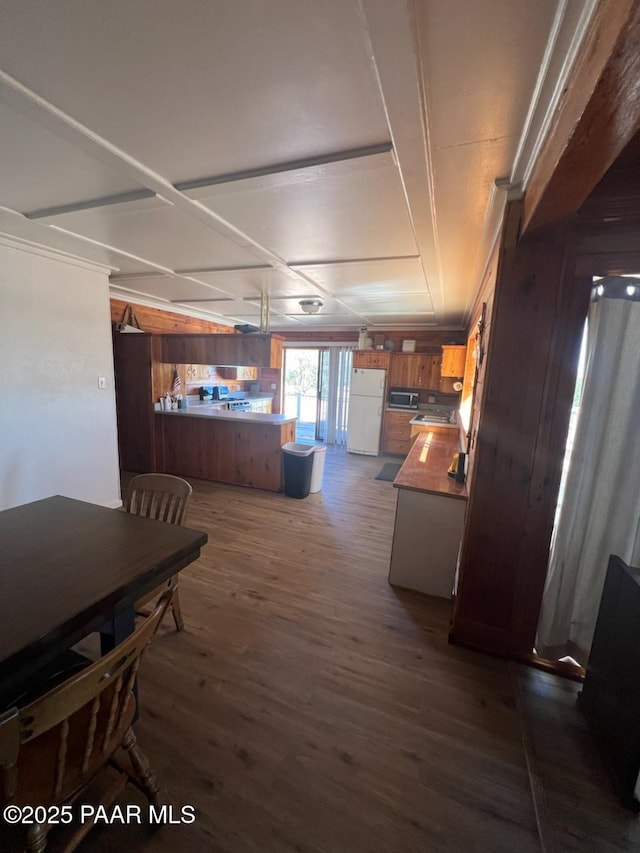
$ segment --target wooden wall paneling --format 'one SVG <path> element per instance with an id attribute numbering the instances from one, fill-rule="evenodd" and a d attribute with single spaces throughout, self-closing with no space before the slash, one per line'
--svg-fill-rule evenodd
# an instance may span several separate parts
<path id="1" fill-rule="evenodd" d="M 277 414 L 282 413 L 283 373 L 282 369 L 268 368 L 261 368 L 259 377 L 260 389 L 264 394 L 273 394 L 272 413 Z M 275 390 L 271 388 L 271 385 L 276 385 Z"/>
<path id="2" fill-rule="evenodd" d="M 111 318 L 112 323 L 120 322 L 127 304 L 132 306 L 142 329 L 146 332 L 155 334 L 172 333 L 187 333 L 191 334 L 202 333 L 215 333 L 238 334 L 233 327 L 160 309 L 111 298 L 110 300 Z"/>
<path id="3" fill-rule="evenodd" d="M 539 601 L 521 601 L 519 587 L 533 589 L 546 574 L 546 559 L 535 565 L 523 558 L 523 548 L 540 553 L 550 515 L 548 502 L 555 504 L 554 483 L 545 484 L 540 471 L 552 469 L 564 452 L 564 441 L 552 447 L 544 436 L 547 420 L 557 418 L 551 432 L 556 438 L 563 418 L 568 417 L 571 401 L 553 398 L 553 359 L 570 346 L 571 329 L 577 328 L 574 318 L 577 303 L 565 294 L 574 285 L 572 243 L 568 244 L 566 225 L 527 235 L 514 245 L 508 231 L 517 219 L 518 208 L 512 206 L 507 216 L 497 280 L 482 407 L 477 436 L 475 467 L 463 542 L 451 640 L 500 654 L 529 653 L 531 648 L 518 648 L 524 637 L 515 623 L 537 618 Z M 531 571 L 536 577 L 521 581 L 518 572 Z M 554 414 L 555 406 L 565 410 Z"/>
<path id="4" fill-rule="evenodd" d="M 144 334 L 114 332 L 113 338 L 116 405 L 120 467 L 125 470 L 135 472 L 148 472 L 154 470 L 155 458 L 153 425 L 151 336 Z"/>
<path id="5" fill-rule="evenodd" d="M 295 439 L 295 421 L 278 426 L 222 419 L 187 417 L 157 414 L 156 420 L 163 434 L 162 449 L 163 471 L 175 475 L 228 483 L 278 492 L 282 487 L 282 444 Z"/>
<path id="6" fill-rule="evenodd" d="M 640 77 L 640 3 L 636 0 L 601 0 L 596 7 L 549 133 L 532 172 L 525 199 L 524 230 L 530 230 L 575 214 L 601 178 L 640 127 L 640 99 L 638 95 L 638 81 Z"/>
<path id="7" fill-rule="evenodd" d="M 441 348 L 443 344 L 464 344 L 466 340 L 465 330 L 436 330 L 414 329 L 416 330 L 392 331 L 379 332 L 384 335 L 384 340 L 393 342 L 393 351 L 399 353 L 402 349 L 402 341 L 407 339 L 416 341 L 416 353 L 441 354 Z M 281 331 L 277 333 L 283 337 L 285 342 L 308 342 L 319 345 L 323 343 L 340 342 L 350 342 L 357 343 L 358 337 L 358 329 L 352 331 L 336 332 L 308 331 L 302 332 Z"/>
<path id="8" fill-rule="evenodd" d="M 523 545 L 517 570 L 513 612 L 518 614 L 513 626 L 513 646 L 517 654 L 525 654 L 533 650 L 548 565 L 550 547 L 577 375 L 580 350 L 592 287 L 592 276 L 576 277 L 574 271 L 574 240 L 569 239 L 565 256 L 567 265 L 565 269 L 563 285 L 559 290 L 555 313 L 561 322 L 555 324 L 549 350 L 548 363 L 539 427 L 536 438 L 535 455 L 530 487 L 529 508 L 523 533 Z"/>

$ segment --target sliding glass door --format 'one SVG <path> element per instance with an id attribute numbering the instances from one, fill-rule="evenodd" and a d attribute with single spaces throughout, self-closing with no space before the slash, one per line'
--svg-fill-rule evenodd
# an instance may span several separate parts
<path id="1" fill-rule="evenodd" d="M 333 346 L 320 351 L 319 388 L 318 399 L 319 403 L 316 438 L 329 444 L 346 445 L 347 433 L 347 415 L 352 359 L 352 348 Z"/>
<path id="2" fill-rule="evenodd" d="M 296 416 L 297 420 L 296 438 L 300 440 L 312 439 L 330 444 L 346 445 L 347 425 L 347 415 L 353 346 L 330 346 L 285 348 L 285 414 Z"/>

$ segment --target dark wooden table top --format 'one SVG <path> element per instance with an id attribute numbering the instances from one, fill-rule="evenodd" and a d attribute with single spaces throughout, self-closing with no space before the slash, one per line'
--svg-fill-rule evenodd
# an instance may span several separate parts
<path id="1" fill-rule="evenodd" d="M 196 559 L 207 540 L 206 533 L 134 516 L 123 512 L 60 496 L 56 496 L 0 512 L 0 694 L 5 693 L 30 674 L 126 608 L 148 591 Z"/>

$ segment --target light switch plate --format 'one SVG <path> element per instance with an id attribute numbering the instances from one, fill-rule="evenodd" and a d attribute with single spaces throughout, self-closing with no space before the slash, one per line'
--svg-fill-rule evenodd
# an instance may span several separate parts
<path id="1" fill-rule="evenodd" d="M 107 386 L 106 383 L 106 377 L 100 376 L 98 378 L 98 388 L 102 390 L 105 390 Z"/>

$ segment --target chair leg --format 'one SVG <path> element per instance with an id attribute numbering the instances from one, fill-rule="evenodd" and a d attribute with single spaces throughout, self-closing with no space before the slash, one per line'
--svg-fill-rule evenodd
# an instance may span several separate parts
<path id="1" fill-rule="evenodd" d="M 27 827 L 26 834 L 26 843 L 28 853 L 43 853 L 47 844 L 47 833 L 45 827 L 40 824 L 32 824 Z"/>
<path id="2" fill-rule="evenodd" d="M 159 805 L 158 795 L 159 791 L 159 786 L 156 778 L 145 755 L 137 744 L 136 738 L 131 727 L 126 732 L 122 745 L 129 757 L 134 770 L 138 776 L 138 780 L 143 791 L 154 806 Z"/>
<path id="3" fill-rule="evenodd" d="M 172 613 L 177 631 L 181 631 L 184 630 L 184 623 L 181 610 L 179 598 L 179 591 L 176 587 L 171 604 Z"/>

